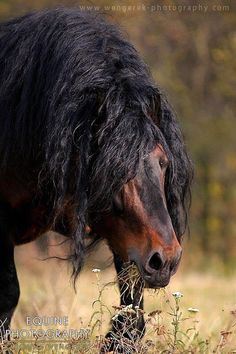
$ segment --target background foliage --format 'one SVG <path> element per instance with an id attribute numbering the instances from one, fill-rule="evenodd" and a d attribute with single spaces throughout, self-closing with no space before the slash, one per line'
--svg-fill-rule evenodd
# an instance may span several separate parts
<path id="1" fill-rule="evenodd" d="M 190 226 L 190 237 L 186 242 L 185 262 L 193 266 L 202 267 L 211 265 L 216 268 L 232 269 L 236 256 L 236 143 L 235 135 L 236 125 L 235 111 L 236 105 L 236 82 L 235 78 L 236 66 L 236 2 L 218 1 L 199 2 L 186 0 L 180 1 L 174 0 L 153 2 L 148 0 L 143 2 L 125 1 L 122 5 L 120 1 L 98 0 L 77 2 L 68 0 L 0 0 L 0 20 L 6 19 L 36 9 L 61 5 L 76 5 L 83 9 L 99 11 L 107 14 L 108 19 L 122 26 L 145 60 L 150 67 L 154 77 L 167 94 L 179 117 L 195 167 L 195 177 L 192 202 Z M 203 6 L 207 6 L 206 12 Z"/>

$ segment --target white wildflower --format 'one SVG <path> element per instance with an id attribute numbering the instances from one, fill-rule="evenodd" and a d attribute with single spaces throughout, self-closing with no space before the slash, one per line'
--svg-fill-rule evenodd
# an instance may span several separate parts
<path id="1" fill-rule="evenodd" d="M 173 292 L 172 295 L 175 299 L 178 299 L 184 296 L 183 295 L 181 292 L 177 291 L 178 292 Z"/>
<path id="2" fill-rule="evenodd" d="M 95 268 L 91 270 L 93 271 L 91 272 L 98 273 L 101 271 L 101 270 L 97 268 Z"/>

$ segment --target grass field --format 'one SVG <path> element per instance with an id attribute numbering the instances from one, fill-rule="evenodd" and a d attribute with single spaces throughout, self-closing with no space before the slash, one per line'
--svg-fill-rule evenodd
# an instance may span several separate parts
<path id="1" fill-rule="evenodd" d="M 206 272 L 201 274 L 189 272 L 184 269 L 179 269 L 178 274 L 172 279 L 171 283 L 165 290 L 153 291 L 149 290 L 145 291 L 145 318 L 147 322 L 147 333 L 135 352 L 146 353 L 236 353 L 236 284 L 234 275 L 227 276 L 212 274 Z M 110 315 L 109 311 L 115 314 L 114 306 L 119 305 L 119 295 L 115 285 L 106 285 L 100 294 L 100 301 L 94 303 L 99 297 L 99 292 L 104 285 L 114 281 L 115 273 L 112 267 L 105 267 L 105 263 L 93 256 L 89 259 L 88 263 L 79 278 L 77 286 L 77 294 L 74 293 L 70 280 L 68 266 L 63 262 L 54 260 L 40 261 L 35 259 L 35 254 L 31 257 L 24 257 L 30 253 L 27 245 L 17 251 L 18 272 L 21 285 L 21 298 L 13 319 L 12 327 L 16 329 L 27 328 L 26 317 L 45 316 L 68 316 L 69 322 L 68 328 L 94 328 L 93 334 L 87 339 L 75 353 L 98 353 L 97 344 L 109 327 Z M 181 293 L 184 297 L 176 298 L 171 294 L 177 291 Z M 60 351 L 51 349 L 50 353 L 68 353 L 73 351 Z M 99 263 L 101 271 L 97 273 L 92 272 L 92 268 L 97 268 Z M 42 329 L 36 325 L 35 329 Z M 43 329 L 49 329 L 45 325 Z M 18 353 L 27 353 L 23 351 Z"/>

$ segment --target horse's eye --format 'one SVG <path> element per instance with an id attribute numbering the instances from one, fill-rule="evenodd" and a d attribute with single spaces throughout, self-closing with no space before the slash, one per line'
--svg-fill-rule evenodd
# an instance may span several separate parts
<path id="1" fill-rule="evenodd" d="M 160 164 L 161 169 L 163 169 L 167 168 L 169 162 L 166 160 L 161 158 L 159 161 L 159 166 Z"/>

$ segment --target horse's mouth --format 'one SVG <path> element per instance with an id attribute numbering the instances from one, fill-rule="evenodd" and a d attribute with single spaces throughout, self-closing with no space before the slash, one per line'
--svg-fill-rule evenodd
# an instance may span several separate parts
<path id="1" fill-rule="evenodd" d="M 158 289 L 166 287 L 169 284 L 172 273 L 171 275 L 169 272 L 160 272 L 160 271 L 153 274 L 149 274 L 149 273 L 145 271 L 144 267 L 137 262 L 133 261 L 129 264 L 131 265 L 137 269 L 137 277 L 140 277 L 142 281 L 144 288 L 154 289 Z"/>
<path id="2" fill-rule="evenodd" d="M 170 282 L 170 278 L 164 279 L 152 279 L 152 277 L 148 276 L 144 276 L 146 277 L 143 277 L 144 282 L 144 286 L 145 288 L 158 289 L 166 287 L 169 283 Z"/>
<path id="3" fill-rule="evenodd" d="M 165 274 L 167 273 L 160 274 L 162 273 L 158 272 L 154 274 L 147 274 L 143 269 L 140 273 L 141 276 L 144 282 L 144 287 L 147 288 L 158 289 L 166 287 L 169 284 L 170 280 L 170 274 Z"/>

